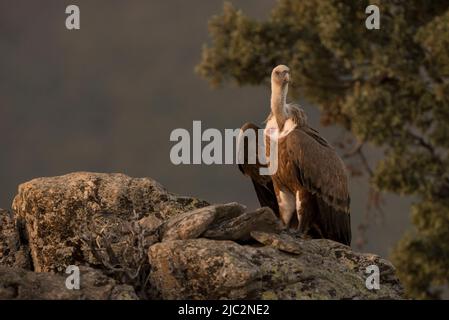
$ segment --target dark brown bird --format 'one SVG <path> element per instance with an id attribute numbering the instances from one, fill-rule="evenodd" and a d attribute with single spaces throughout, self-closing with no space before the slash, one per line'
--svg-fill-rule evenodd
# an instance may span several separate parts
<path id="1" fill-rule="evenodd" d="M 304 235 L 314 238 L 327 238 L 348 245 L 351 241 L 350 210 L 350 202 L 347 173 L 343 162 L 331 145 L 315 130 L 308 126 L 306 115 L 300 107 L 292 104 L 287 104 L 286 100 L 290 78 L 290 71 L 288 67 L 281 65 L 273 69 L 271 80 L 272 87 L 271 106 L 271 113 L 267 120 L 264 147 L 268 159 L 270 155 L 270 141 L 277 141 L 278 163 L 276 172 L 271 175 L 261 175 L 259 169 L 264 166 L 258 157 L 255 164 L 250 163 L 247 156 L 249 143 L 245 138 L 244 134 L 252 130 L 256 131 L 260 129 L 255 125 L 248 123 L 241 128 L 241 134 L 239 140 L 239 146 L 244 149 L 245 159 L 238 167 L 243 173 L 251 178 L 261 205 L 270 207 L 278 214 L 286 227 L 295 227 Z M 263 142 L 256 139 L 257 147 Z"/>

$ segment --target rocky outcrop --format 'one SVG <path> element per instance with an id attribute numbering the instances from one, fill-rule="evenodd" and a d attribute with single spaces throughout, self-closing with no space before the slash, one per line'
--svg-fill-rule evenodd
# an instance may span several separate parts
<path id="1" fill-rule="evenodd" d="M 333 299 L 401 299 L 402 290 L 391 263 L 375 255 L 355 253 L 348 247 L 329 240 L 303 240 L 290 236 L 286 243 L 276 235 L 259 233 L 258 238 L 275 239 L 270 246 L 243 246 L 231 241 L 215 241 L 207 239 L 194 239 L 186 241 L 169 241 L 153 245 L 149 251 L 149 258 L 152 268 L 150 281 L 153 285 L 154 295 L 163 299 Z M 380 290 L 368 290 L 365 285 L 366 277 L 366 267 L 375 264 L 381 269 Z M 289 250 L 294 242 L 295 246 L 293 250 Z M 294 255 L 287 251 L 295 251 Z"/>
<path id="2" fill-rule="evenodd" d="M 176 196 L 170 193 L 154 180 L 147 178 L 133 178 L 120 174 L 75 173 L 66 176 L 36 179 L 21 185 L 13 204 L 13 216 L 3 210 L 0 215 L 0 265 L 10 266 L 0 269 L 0 298 L 26 298 L 101 299 L 136 298 L 135 293 L 141 299 L 395 299 L 402 297 L 402 288 L 390 263 L 378 256 L 353 252 L 350 248 L 332 241 L 303 239 L 300 235 L 284 230 L 278 219 L 268 207 L 250 211 L 238 203 L 212 205 L 194 198 Z M 81 276 L 93 281 L 85 281 L 81 292 L 67 292 L 61 281 L 67 276 L 63 273 L 70 264 L 82 267 Z M 365 285 L 366 267 L 374 264 L 380 268 L 380 290 L 368 290 Z M 29 265 L 18 263 L 31 257 Z M 39 288 L 33 293 L 33 283 L 39 283 Z M 27 267 L 35 272 L 24 271 Z"/>
<path id="3" fill-rule="evenodd" d="M 46 300 L 51 299 L 78 300 L 106 300 L 110 299 L 119 300 L 134 300 L 139 299 L 131 286 L 119 284 L 113 279 L 107 277 L 99 271 L 88 267 L 80 267 L 80 290 L 71 290 L 66 287 L 66 276 L 49 273 L 41 273 L 26 271 L 22 269 L 5 267 L 0 265 L 0 300 L 11 299 L 17 299 L 21 300 L 32 299 Z"/>

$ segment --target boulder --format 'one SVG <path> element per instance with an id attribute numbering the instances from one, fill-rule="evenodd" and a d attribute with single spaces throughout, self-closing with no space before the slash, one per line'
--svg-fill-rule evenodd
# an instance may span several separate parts
<path id="1" fill-rule="evenodd" d="M 270 208 L 261 208 L 255 211 L 245 212 L 246 207 L 237 203 L 223 204 L 213 205 L 177 215 L 166 222 L 162 228 L 162 241 L 179 240 L 194 239 L 201 236 L 207 238 L 219 240 L 247 241 L 251 239 L 251 232 L 254 231 L 280 232 L 283 228 L 279 220 Z"/>
<path id="2" fill-rule="evenodd" d="M 163 227 L 162 241 L 188 239 L 193 239 L 198 237 L 210 229 L 212 224 L 219 227 L 222 223 L 226 224 L 231 220 L 244 214 L 245 207 L 237 203 L 229 203 L 231 204 L 218 205 L 214 205 L 198 209 L 178 215 L 168 220 Z"/>
<path id="3" fill-rule="evenodd" d="M 61 299 L 66 300 L 134 300 L 139 299 L 131 286 L 119 284 L 114 280 L 106 276 L 99 271 L 88 267 L 80 267 L 80 289 L 69 290 L 66 286 L 66 276 L 49 273 L 38 273 L 16 268 L 0 266 L 0 300 L 26 300 L 30 299 L 49 300 Z"/>
<path id="4" fill-rule="evenodd" d="M 270 208 L 264 207 L 252 212 L 247 212 L 235 217 L 231 217 L 227 220 L 223 221 L 218 221 L 210 226 L 203 236 L 206 238 L 222 240 L 247 241 L 251 239 L 251 232 L 261 231 L 272 232 L 279 232 L 284 229 L 279 219 Z"/>
<path id="5" fill-rule="evenodd" d="M 132 178 L 122 174 L 105 174 L 81 172 L 57 177 L 41 178 L 20 185 L 13 204 L 17 222 L 24 225 L 28 239 L 34 268 L 38 272 L 63 272 L 68 265 L 87 265 L 106 270 L 122 281 L 133 284 L 144 283 L 146 276 L 145 271 L 148 267 L 146 252 L 149 246 L 159 240 L 157 220 L 164 221 L 179 213 L 206 206 L 206 202 L 193 198 L 177 196 L 169 192 L 157 182 L 148 178 Z"/>
<path id="6" fill-rule="evenodd" d="M 151 267 L 150 280 L 152 287 L 152 297 L 162 299 L 400 299 L 404 291 L 395 275 L 395 269 L 389 262 L 375 255 L 356 253 L 348 247 L 329 240 L 307 240 L 291 237 L 288 244 L 280 245 L 280 250 L 273 245 L 263 246 L 240 245 L 232 241 L 221 241 L 206 239 L 178 240 L 159 243 L 150 247 L 148 255 Z M 369 290 L 366 286 L 366 267 L 374 264 L 380 268 L 380 290 Z M 295 240 L 302 254 L 293 254 L 286 252 L 285 248 L 290 248 Z M 271 235 L 255 235 L 265 243 Z"/>
<path id="7" fill-rule="evenodd" d="M 29 269 L 31 268 L 31 261 L 28 247 L 21 238 L 20 230 L 10 212 L 0 209 L 0 265 Z"/>

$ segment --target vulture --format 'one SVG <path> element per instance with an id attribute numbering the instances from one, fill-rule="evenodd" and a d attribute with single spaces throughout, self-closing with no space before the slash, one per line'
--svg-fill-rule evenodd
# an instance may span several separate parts
<path id="1" fill-rule="evenodd" d="M 271 112 L 267 119 L 262 142 L 256 138 L 257 148 L 264 148 L 267 160 L 269 158 L 270 146 L 271 141 L 277 141 L 277 169 L 272 175 L 261 175 L 259 168 L 266 166 L 256 155 L 256 161 L 249 162 L 247 155 L 249 149 L 248 130 L 253 130 L 258 138 L 257 132 L 260 128 L 253 124 L 247 123 L 242 126 L 238 140 L 238 152 L 243 152 L 245 157 L 239 165 L 240 171 L 251 179 L 261 206 L 268 206 L 276 213 L 286 228 L 293 228 L 297 230 L 303 235 L 310 238 L 323 238 L 333 240 L 349 246 L 351 241 L 350 208 L 350 200 L 347 173 L 343 162 L 334 149 L 319 133 L 308 125 L 306 114 L 302 108 L 294 104 L 287 104 L 286 100 L 290 78 L 290 71 L 287 66 L 281 65 L 273 69 L 271 76 Z"/>

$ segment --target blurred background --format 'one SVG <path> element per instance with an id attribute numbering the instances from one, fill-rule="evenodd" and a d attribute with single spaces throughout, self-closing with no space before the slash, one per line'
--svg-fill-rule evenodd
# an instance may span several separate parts
<path id="1" fill-rule="evenodd" d="M 1 1 L 0 12 L 0 207 L 9 208 L 19 184 L 36 177 L 60 175 L 74 171 L 119 172 L 138 177 L 149 176 L 159 181 L 172 192 L 200 197 L 211 202 L 239 201 L 252 208 L 259 206 L 250 181 L 242 176 L 234 165 L 172 165 L 168 154 L 174 144 L 169 141 L 170 132 L 176 128 L 185 128 L 191 131 L 193 120 L 201 120 L 204 128 L 238 128 L 247 121 L 261 124 L 269 112 L 269 89 L 264 86 L 252 86 L 238 87 L 231 84 L 214 90 L 193 71 L 200 61 L 202 45 L 208 41 L 207 22 L 212 15 L 221 13 L 224 4 L 222 0 L 160 1 L 76 1 L 81 10 L 81 28 L 78 32 L 65 29 L 65 7 L 73 2 L 52 0 L 37 2 L 18 0 L 13 2 Z M 408 213 L 407 200 L 389 195 L 386 199 L 385 211 L 393 214 L 378 219 L 374 218 L 367 235 L 367 244 L 361 249 L 385 255 L 408 225 Z M 366 205 L 368 190 L 366 177 L 351 181 L 353 232 L 357 238 L 357 227 L 367 217 Z M 233 1 L 254 19 L 265 19 L 277 1 L 269 0 Z M 306 109 L 312 124 L 330 141 L 342 132 L 340 128 L 320 128 L 319 111 L 309 105 Z"/>
<path id="2" fill-rule="evenodd" d="M 261 124 L 269 112 L 269 88 L 264 84 L 239 86 L 230 81 L 215 90 L 193 70 L 200 63 L 203 45 L 209 43 L 208 22 L 211 16 L 223 13 L 223 0 L 157 1 L 131 0 L 64 1 L 56 0 L 34 1 L 17 0 L 13 1 L 0 0 L 0 207 L 9 209 L 19 183 L 38 177 L 60 175 L 75 171 L 120 172 L 136 177 L 152 176 L 172 192 L 200 197 L 211 202 L 241 202 L 251 208 L 259 206 L 250 181 L 243 177 L 234 165 L 201 165 L 175 166 L 170 163 L 169 153 L 173 144 L 169 140 L 170 132 L 177 127 L 191 130 L 193 120 L 202 120 L 203 128 L 238 128 L 247 121 Z M 354 244 L 359 249 L 387 256 L 392 248 L 410 226 L 410 205 L 413 198 L 384 193 L 383 198 L 382 213 L 375 209 L 368 210 L 369 185 L 367 175 L 351 178 L 352 215 Z M 264 21 L 277 4 L 275 0 L 230 1 L 254 21 Z M 309 117 L 309 122 L 332 143 L 345 132 L 338 126 L 321 126 L 319 109 L 301 100 Z M 70 31 L 65 28 L 65 7 L 70 4 L 77 4 L 81 10 L 81 31 Z M 383 155 L 382 149 L 368 148 L 366 154 L 369 162 L 375 164 Z M 358 228 L 368 223 L 368 230 Z"/>

